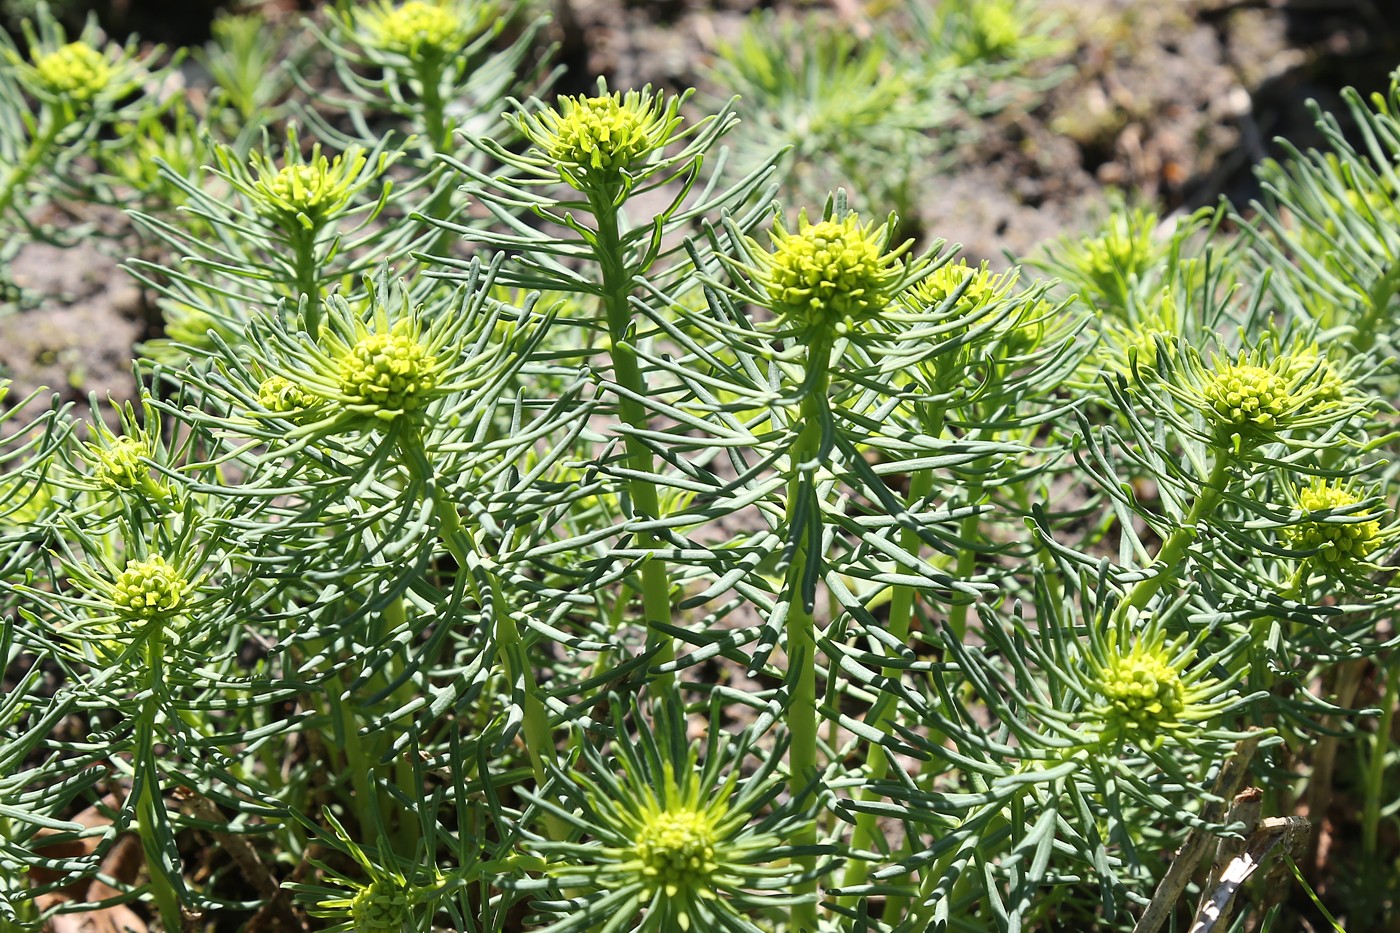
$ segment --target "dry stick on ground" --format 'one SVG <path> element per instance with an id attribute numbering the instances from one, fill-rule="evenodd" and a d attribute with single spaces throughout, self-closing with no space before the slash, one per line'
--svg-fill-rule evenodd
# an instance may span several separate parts
<path id="1" fill-rule="evenodd" d="M 1198 826 L 1191 829 L 1182 847 L 1155 891 L 1152 899 L 1134 928 L 1133 933 L 1157 933 L 1174 909 L 1182 893 L 1200 861 L 1207 856 L 1217 840 L 1216 836 Z M 1220 769 L 1213 790 L 1213 797 L 1202 810 L 1201 821 L 1205 824 L 1219 824 L 1225 815 L 1228 800 L 1232 802 L 1245 780 L 1252 757 L 1263 735 L 1253 734 L 1238 742 L 1233 754 Z"/>
<path id="2" fill-rule="evenodd" d="M 1259 798 L 1253 795 L 1250 800 L 1239 802 L 1242 819 L 1257 821 L 1257 826 L 1244 841 L 1229 840 L 1230 848 L 1235 854 L 1225 863 L 1225 844 L 1221 845 L 1221 855 L 1212 873 L 1212 882 L 1204 888 L 1197 915 L 1189 933 L 1212 933 L 1226 926 L 1234 900 L 1244 883 L 1281 844 L 1287 855 L 1292 858 L 1306 845 L 1310 824 L 1307 819 L 1295 816 L 1258 820 Z M 1230 816 L 1236 816 L 1233 807 Z"/>
<path id="3" fill-rule="evenodd" d="M 250 842 L 241 835 L 206 830 L 230 857 L 246 881 L 252 885 L 265 902 L 248 926 L 249 930 L 259 929 L 268 917 L 276 916 L 280 929 L 292 931 L 306 930 L 307 926 L 293 911 L 287 892 L 263 862 Z M 182 811 L 212 826 L 227 821 L 212 801 L 193 791 L 182 788 L 174 793 Z"/>

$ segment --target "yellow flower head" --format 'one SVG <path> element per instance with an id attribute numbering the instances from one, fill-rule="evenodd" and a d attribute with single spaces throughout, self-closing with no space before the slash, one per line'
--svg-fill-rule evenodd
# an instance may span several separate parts
<path id="1" fill-rule="evenodd" d="M 407 886 L 393 878 L 381 878 L 359 889 L 350 904 L 350 912 L 354 930 L 364 933 L 400 933 L 412 921 L 412 903 Z"/>
<path id="2" fill-rule="evenodd" d="M 1111 745 L 1124 740 L 1145 749 L 1156 749 L 1169 739 L 1183 740 L 1198 729 L 1197 724 L 1218 714 L 1229 703 L 1218 699 L 1225 687 L 1203 667 L 1189 669 L 1193 653 L 1186 649 L 1186 635 L 1168 643 L 1163 630 L 1151 628 L 1134 634 L 1124 627 L 1110 630 L 1099 651 L 1089 656 L 1085 685 L 1095 698 L 1087 708 L 1088 720 L 1096 726 L 1100 741 Z"/>
<path id="3" fill-rule="evenodd" d="M 850 213 L 840 220 L 829 219 L 812 224 L 802 215 L 796 233 L 789 233 L 779 221 L 771 234 L 774 252 L 760 255 L 763 266 L 758 277 L 773 309 L 784 323 L 795 324 L 803 333 L 842 332 L 855 323 L 875 318 L 889 305 L 904 271 L 899 259 L 902 249 L 886 253 L 887 229 L 861 224 L 858 215 Z"/>
<path id="4" fill-rule="evenodd" d="M 450 4 L 410 0 L 398 6 L 382 3 L 361 13 L 360 22 L 371 46 L 382 51 L 414 59 L 441 57 L 459 51 L 471 37 L 472 29 Z"/>
<path id="5" fill-rule="evenodd" d="M 120 616 L 134 619 L 147 620 L 162 618 L 180 610 L 189 585 L 176 568 L 158 554 L 144 560 L 132 559 L 118 576 L 112 594 L 113 607 Z"/>
<path id="6" fill-rule="evenodd" d="M 348 202 L 354 191 L 356 177 L 366 162 L 365 156 L 356 149 L 330 160 L 315 150 L 309 163 L 294 162 L 275 169 L 270 162 L 255 160 L 252 164 L 255 174 L 254 192 L 258 200 L 256 207 L 260 213 L 284 226 L 321 227 Z"/>
<path id="7" fill-rule="evenodd" d="M 437 384 L 438 371 L 437 362 L 423 345 L 406 333 L 369 333 L 354 344 L 340 360 L 340 391 L 354 404 L 372 406 L 387 414 L 413 410 L 429 397 Z"/>
<path id="8" fill-rule="evenodd" d="M 1207 415 L 1216 423 L 1226 427 L 1275 430 L 1283 426 L 1286 416 L 1294 407 L 1287 380 L 1277 372 L 1251 363 L 1222 361 L 1201 390 L 1212 409 Z"/>
<path id="9" fill-rule="evenodd" d="M 937 309 L 963 286 L 964 282 L 968 283 L 958 301 L 959 308 L 973 308 L 995 299 L 1006 292 L 1008 284 L 1005 274 L 991 274 L 985 261 L 974 270 L 962 258 L 942 265 L 911 287 L 904 297 L 905 303 L 913 309 Z"/>
<path id="10" fill-rule="evenodd" d="M 1185 707 L 1185 692 L 1179 673 L 1162 654 L 1143 649 L 1142 645 L 1135 645 L 1127 655 L 1115 655 L 1103 672 L 1098 685 L 1103 696 L 1113 711 L 1133 732 L 1150 733 L 1158 723 L 1173 721 Z"/>
<path id="11" fill-rule="evenodd" d="M 709 876 L 718 866 L 715 860 L 716 834 L 712 814 L 703 810 L 684 808 L 675 810 L 660 810 L 646 814 L 637 832 L 634 848 L 650 896 L 658 890 L 673 898 L 682 889 L 701 891 L 708 886 Z"/>
<path id="12" fill-rule="evenodd" d="M 113 69 L 102 52 L 83 42 L 71 42 L 49 53 L 34 52 L 34 67 L 42 86 L 54 94 L 79 102 L 89 102 L 108 87 L 112 80 Z"/>
<path id="13" fill-rule="evenodd" d="M 561 96 L 554 107 L 535 114 L 519 114 L 513 119 L 522 133 L 553 166 L 565 183 L 581 191 L 601 191 L 611 196 L 630 183 L 675 136 L 682 120 L 678 113 L 681 97 L 666 98 L 646 88 L 640 91 L 601 93 L 595 96 Z"/>
<path id="14" fill-rule="evenodd" d="M 1330 570 L 1346 570 L 1364 562 L 1381 547 L 1382 541 L 1380 521 L 1369 513 L 1356 514 L 1354 507 L 1365 498 L 1346 486 L 1319 478 L 1297 490 L 1298 503 L 1304 517 L 1302 522 L 1285 528 L 1285 534 L 1291 548 L 1318 552 L 1307 559 Z M 1327 520 L 1310 518 L 1311 513 L 1321 511 L 1352 513 L 1346 518 Z"/>
<path id="15" fill-rule="evenodd" d="M 259 404 L 269 411 L 279 413 L 290 413 L 309 407 L 318 401 L 315 396 L 307 392 L 291 380 L 279 375 L 273 375 L 262 382 L 259 388 Z"/>
<path id="16" fill-rule="evenodd" d="M 105 446 L 91 445 L 88 449 L 92 462 L 93 479 L 103 488 L 114 491 L 135 489 L 143 484 L 149 477 L 149 469 L 141 460 L 153 456 L 149 442 L 139 436 L 121 435 L 115 437 Z"/>

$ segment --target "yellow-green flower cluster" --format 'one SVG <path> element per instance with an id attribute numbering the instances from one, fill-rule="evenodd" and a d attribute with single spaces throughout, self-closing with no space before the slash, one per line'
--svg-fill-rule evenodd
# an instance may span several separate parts
<path id="1" fill-rule="evenodd" d="M 71 42 L 53 51 L 33 53 L 34 70 L 41 85 L 53 94 L 77 102 L 88 102 L 106 90 L 112 81 L 113 70 L 104 53 L 83 42 Z"/>
<path id="2" fill-rule="evenodd" d="M 438 370 L 437 363 L 426 347 L 404 332 L 370 333 L 353 345 L 340 361 L 340 390 L 353 404 L 371 406 L 386 414 L 414 410 L 429 398 L 437 384 Z"/>
<path id="3" fill-rule="evenodd" d="M 954 62 L 960 66 L 1014 58 L 1022 39 L 1025 20 L 1024 12 L 1017 9 L 1016 0 L 975 0 L 975 2 L 963 5 L 966 10 L 967 26 L 952 50 Z"/>
<path id="4" fill-rule="evenodd" d="M 1200 670 L 1187 670 L 1192 653 L 1185 649 L 1185 636 L 1169 643 L 1160 629 L 1131 634 L 1125 629 L 1109 631 L 1102 653 L 1089 657 L 1086 686 L 1095 697 L 1086 710 L 1098 730 L 1099 741 L 1113 745 L 1124 740 L 1145 749 L 1154 749 L 1170 738 L 1180 739 L 1197 729 L 1197 723 L 1214 716 L 1228 704 L 1212 700 L 1223 691 L 1223 685 Z"/>
<path id="5" fill-rule="evenodd" d="M 903 300 L 912 309 L 936 309 L 947 301 L 964 283 L 968 283 L 958 301 L 960 307 L 976 307 L 998 298 L 1007 291 L 1006 274 L 991 274 L 985 261 L 977 269 L 971 268 L 963 258 L 941 265 L 907 290 Z"/>
<path id="6" fill-rule="evenodd" d="M 1048 266 L 1078 293 L 1091 308 L 1126 321 L 1130 320 L 1131 295 L 1137 283 L 1156 267 L 1165 249 L 1153 238 L 1159 218 L 1150 211 L 1140 209 L 1129 212 L 1115 211 L 1098 235 L 1083 237 L 1066 237 L 1047 247 Z"/>
<path id="7" fill-rule="evenodd" d="M 699 892 L 708 889 L 708 879 L 718 866 L 715 857 L 716 834 L 711 814 L 702 810 L 683 808 L 649 813 L 638 828 L 634 848 L 650 898 L 659 891 L 669 898 L 674 897 L 683 888 Z"/>
<path id="8" fill-rule="evenodd" d="M 118 576 L 112 594 L 113 609 L 123 617 L 145 620 L 162 618 L 180 609 L 189 586 L 178 570 L 158 554 L 145 559 L 132 559 Z"/>
<path id="9" fill-rule="evenodd" d="M 670 747 L 661 760 L 649 760 L 630 749 L 618 750 L 625 774 L 612 773 L 616 762 L 605 761 L 596 748 L 584 747 L 582 768 L 561 773 L 568 810 L 549 803 L 548 809 L 588 829 L 579 841 L 541 839 L 529 845 L 562 887 L 578 892 L 576 911 L 586 912 L 587 926 L 701 933 L 721 929 L 749 929 L 742 919 L 760 902 L 760 892 L 774 892 L 800 869 L 790 863 L 770 864 L 770 855 L 797 822 L 798 814 L 764 815 L 781 779 L 768 765 L 744 780 L 718 758 L 701 763 L 695 748 Z M 645 738 L 637 747 L 658 747 Z"/>
<path id="10" fill-rule="evenodd" d="M 92 461 L 93 478 L 101 487 L 111 490 L 130 490 L 141 486 L 149 476 L 148 468 L 141 460 L 152 455 L 150 444 L 142 437 L 123 435 L 113 438 L 106 446 L 93 445 L 88 448 Z"/>
<path id="11" fill-rule="evenodd" d="M 412 903 L 407 886 L 394 878 L 379 878 L 357 891 L 350 904 L 350 912 L 354 930 L 360 933 L 400 933 L 408 927 L 412 920 Z"/>
<path id="12" fill-rule="evenodd" d="M 265 158 L 255 158 L 251 164 L 254 175 L 252 190 L 257 212 L 290 231 L 298 229 L 315 230 L 325 226 L 334 215 L 346 205 L 359 187 L 357 179 L 367 160 L 362 151 L 356 146 L 331 160 L 326 158 L 316 146 L 308 162 L 293 161 L 279 168 Z"/>
<path id="13" fill-rule="evenodd" d="M 1338 417 L 1345 417 L 1348 395 L 1346 382 L 1314 347 L 1304 347 L 1291 352 L 1268 354 L 1262 351 L 1247 353 L 1241 351 L 1235 359 L 1217 358 L 1210 370 L 1199 369 L 1199 397 L 1196 401 L 1219 438 L 1234 437 L 1247 446 L 1275 438 L 1278 432 L 1321 427 Z M 1181 397 L 1191 400 L 1189 392 Z"/>
<path id="14" fill-rule="evenodd" d="M 595 190 L 611 195 L 630 182 L 628 175 L 635 175 L 674 137 L 682 119 L 678 114 L 680 97 L 666 99 L 647 88 L 639 91 L 604 93 L 594 96 L 560 96 L 555 107 L 536 114 L 523 114 L 514 119 L 521 132 L 556 169 L 562 181 L 584 192 Z"/>
<path id="15" fill-rule="evenodd" d="M 1364 563 L 1382 545 L 1382 533 L 1379 519 L 1370 517 L 1370 513 L 1355 514 L 1355 508 L 1364 498 L 1346 485 L 1318 479 L 1297 490 L 1298 503 L 1303 515 L 1303 522 L 1286 527 L 1285 532 L 1290 547 L 1300 550 L 1317 551 L 1307 559 L 1331 570 L 1343 571 Z M 1312 512 L 1341 512 L 1343 516 L 1329 521 L 1310 518 Z"/>
<path id="16" fill-rule="evenodd" d="M 1157 724 L 1174 720 L 1185 707 L 1185 690 L 1178 671 L 1161 654 L 1143 650 L 1136 644 L 1130 654 L 1112 657 L 1108 667 L 1102 672 L 1098 687 L 1114 716 L 1119 717 L 1134 734 L 1150 734 Z"/>
<path id="17" fill-rule="evenodd" d="M 316 403 L 317 398 L 292 381 L 280 375 L 273 375 L 262 382 L 258 391 L 259 404 L 268 411 L 279 413 L 289 413 L 309 407 Z"/>
<path id="18" fill-rule="evenodd" d="M 760 254 L 762 265 L 758 277 L 771 307 L 782 323 L 794 325 L 806 334 L 846 332 L 852 325 L 876 317 L 890 304 L 904 273 L 900 250 L 886 253 L 886 230 L 863 224 L 854 212 L 841 219 L 828 219 L 812 224 L 802 215 L 796 233 L 789 233 L 779 220 L 771 233 L 774 249 L 771 254 Z"/>
<path id="19" fill-rule="evenodd" d="M 470 38 L 472 29 L 453 4 L 411 0 L 399 6 L 384 1 L 356 15 L 369 47 L 411 59 L 440 58 L 460 50 Z"/>
<path id="20" fill-rule="evenodd" d="M 1211 406 L 1210 419 L 1219 425 L 1240 429 L 1259 428 L 1272 431 L 1281 427 L 1294 406 L 1287 380 L 1277 372 L 1251 363 L 1222 361 L 1202 388 L 1202 393 Z"/>

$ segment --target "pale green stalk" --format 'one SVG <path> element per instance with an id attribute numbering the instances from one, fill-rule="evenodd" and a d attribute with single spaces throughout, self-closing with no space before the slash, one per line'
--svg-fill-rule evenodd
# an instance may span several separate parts
<path id="1" fill-rule="evenodd" d="M 180 899 L 176 886 L 167 875 L 167 860 L 155 831 L 163 821 L 165 804 L 160 789 L 159 772 L 154 756 L 155 726 L 160 707 L 158 685 L 163 677 L 164 637 L 158 621 L 149 621 L 148 625 L 157 627 L 148 637 L 145 647 L 146 674 L 140 699 L 141 705 L 135 731 L 134 765 L 145 772 L 135 807 L 139 833 L 150 878 L 150 884 L 164 927 L 169 930 L 182 930 Z"/>
<path id="2" fill-rule="evenodd" d="M 797 671 L 787 718 L 791 740 L 789 751 L 789 791 L 794 800 L 818 782 L 819 774 L 817 763 L 818 725 L 816 686 L 816 645 L 813 612 L 802 591 L 809 561 L 821 561 L 823 555 L 808 553 L 807 541 L 820 538 L 820 531 L 806 528 L 796 542 L 784 587 L 790 601 L 786 622 L 788 669 Z M 826 419 L 831 343 L 819 339 L 809 347 L 807 386 L 800 405 L 801 430 L 789 453 L 791 475 L 787 492 L 787 527 L 792 528 L 804 484 L 804 473 L 815 472 L 814 462 L 820 455 L 822 423 Z M 806 933 L 817 930 L 817 906 L 815 901 L 793 906 L 792 931 Z M 789 841 L 794 846 L 814 846 L 818 839 L 816 822 L 806 822 L 795 831 Z M 794 886 L 795 895 L 817 894 L 817 883 L 815 877 Z M 806 855 L 797 858 L 805 874 L 815 873 L 816 856 Z M 821 524 L 821 514 L 815 510 L 806 521 Z"/>
<path id="3" fill-rule="evenodd" d="M 1197 526 L 1219 503 L 1228 480 L 1233 459 L 1226 451 L 1218 450 L 1210 473 L 1185 519 L 1168 537 L 1152 564 L 1161 566 L 1157 573 L 1138 582 L 1129 593 L 1122 606 L 1140 610 L 1168 583 L 1175 581 L 1181 577 L 1183 559 L 1187 549 L 1195 540 Z"/>
<path id="4" fill-rule="evenodd" d="M 647 385 L 628 335 L 633 320 L 629 303 L 634 272 L 627 264 L 620 229 L 620 207 L 596 194 L 590 194 L 589 201 L 597 226 L 597 241 L 593 248 L 602 273 L 601 305 L 607 322 L 614 374 L 619 385 L 638 398 L 647 396 Z M 674 659 L 674 646 L 670 637 L 656 627 L 671 624 L 670 584 L 666 566 L 661 558 L 649 555 L 641 565 L 643 616 L 648 628 L 648 646 L 656 650 L 655 663 L 664 664 Z M 627 483 L 634 515 L 645 520 L 660 518 L 659 496 L 654 482 L 633 476 Z M 627 467 L 634 472 L 650 474 L 655 470 L 650 449 L 637 437 L 630 434 L 625 439 Z M 646 409 L 633 397 L 619 397 L 618 410 L 622 422 L 635 430 L 646 430 L 649 420 Z M 637 532 L 636 539 L 640 549 L 656 549 L 662 541 L 650 532 Z M 674 684 L 674 674 L 668 673 L 657 677 L 654 683 L 659 695 L 669 695 Z"/>
<path id="5" fill-rule="evenodd" d="M 891 636 L 900 641 L 907 640 L 911 625 L 913 605 L 916 594 L 912 586 L 901 585 L 894 588 L 889 610 L 888 629 Z M 880 796 L 872 787 L 887 776 L 889 768 L 889 754 L 878 745 L 867 745 L 865 768 L 867 778 L 855 797 L 859 801 L 872 801 Z M 850 846 L 855 851 L 867 851 L 879 836 L 878 819 L 874 813 L 858 812 Z M 894 708 L 894 696 L 882 691 L 866 718 L 866 724 L 888 735 Z M 922 501 L 933 489 L 933 475 L 931 470 L 919 470 L 910 477 L 908 504 L 912 506 Z M 870 866 L 865 859 L 857 857 L 850 861 L 842 881 L 843 888 L 866 884 Z M 907 553 L 918 555 L 921 541 L 916 531 L 906 528 L 901 531 L 900 544 Z M 902 676 L 900 668 L 884 667 L 881 675 L 887 679 L 896 679 Z M 844 899 L 846 906 L 854 906 L 855 896 Z"/>
<path id="6" fill-rule="evenodd" d="M 354 808 L 363 840 L 378 845 L 377 822 L 369 808 L 372 797 L 378 792 L 371 781 L 372 764 L 363 747 L 357 722 L 341 696 L 337 695 L 342 683 L 338 677 L 328 682 L 326 695 L 331 715 L 341 736 L 341 749 L 345 770 L 349 772 L 352 789 L 355 799 Z"/>
<path id="7" fill-rule="evenodd" d="M 1382 795 L 1387 756 L 1397 704 L 1396 699 L 1397 692 L 1400 688 L 1400 664 L 1392 662 L 1389 666 L 1383 697 L 1384 707 L 1378 723 L 1366 774 L 1365 793 L 1362 821 L 1362 852 L 1365 860 L 1372 865 L 1378 856 L 1378 832 L 1383 802 Z"/>
<path id="8" fill-rule="evenodd" d="M 524 741 L 537 787 L 543 789 L 549 780 L 541 750 L 554 748 L 553 731 L 532 670 L 527 662 L 517 671 L 511 653 L 525 659 L 524 643 L 495 570 L 488 567 L 489 593 L 478 593 L 478 600 L 484 604 L 489 600 L 496 638 L 505 675 L 510 683 L 520 682 L 523 686 L 522 708 Z M 440 527 L 439 536 L 442 543 L 457 563 L 460 573 L 469 573 L 482 562 L 470 533 L 462 524 L 456 506 L 438 480 L 420 436 L 411 430 L 401 444 L 410 473 L 429 490 Z M 548 834 L 553 839 L 567 839 L 568 827 L 555 817 L 545 816 Z"/>
<path id="9" fill-rule="evenodd" d="M 318 337 L 322 317 L 320 278 L 320 264 L 316 256 L 316 230 L 298 230 L 292 237 L 294 276 L 292 283 L 293 299 L 305 298 L 304 329 L 314 339 Z"/>

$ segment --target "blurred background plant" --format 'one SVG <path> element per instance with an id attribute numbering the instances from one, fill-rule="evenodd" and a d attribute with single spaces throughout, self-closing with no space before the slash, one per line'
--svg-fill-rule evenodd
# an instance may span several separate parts
<path id="1" fill-rule="evenodd" d="M 736 140 L 740 152 L 762 153 L 786 148 L 780 167 L 784 195 L 799 203 L 817 203 L 838 185 L 850 186 L 861 198 L 887 206 L 901 217 L 908 235 L 918 235 L 919 202 L 942 170 L 956 163 L 979 134 L 981 118 L 1008 107 L 1030 108 L 1066 72 L 1056 64 L 1069 47 L 1055 36 L 1055 26 L 1029 4 L 1013 0 L 954 0 L 937 4 L 914 3 L 882 16 L 877 9 L 855 29 L 834 25 L 819 12 L 796 16 L 775 13 L 750 17 L 736 40 L 720 42 L 709 79 L 721 93 L 735 95 L 744 121 Z"/>

